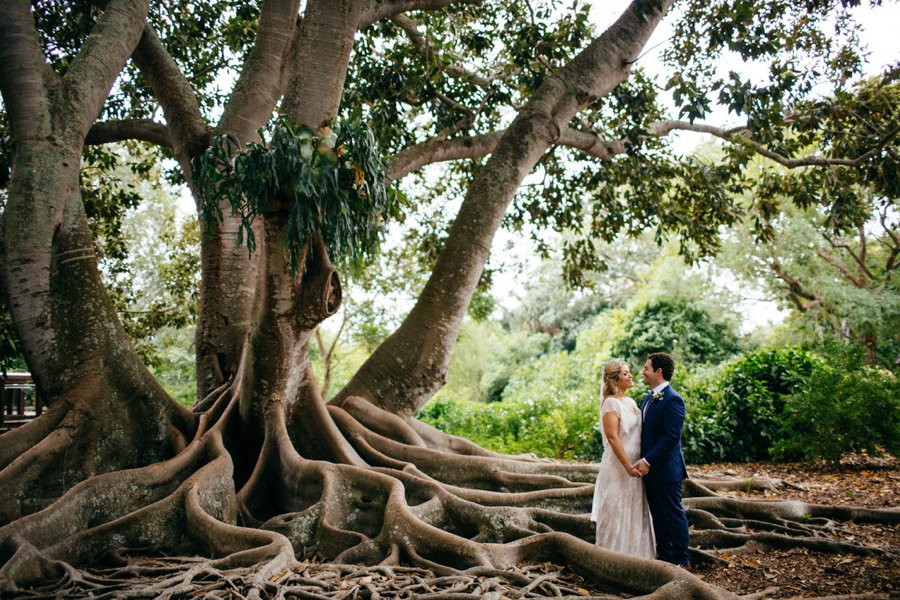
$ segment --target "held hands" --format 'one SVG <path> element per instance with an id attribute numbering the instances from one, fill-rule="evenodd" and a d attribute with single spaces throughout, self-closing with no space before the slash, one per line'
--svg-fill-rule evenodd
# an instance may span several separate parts
<path id="1" fill-rule="evenodd" d="M 624 465 L 624 467 L 629 476 L 640 478 L 643 475 L 638 468 L 634 465 Z"/>
<path id="2" fill-rule="evenodd" d="M 649 473 L 650 468 L 648 464 L 644 460 L 641 460 L 630 466 L 635 469 L 639 472 L 641 477 Z"/>

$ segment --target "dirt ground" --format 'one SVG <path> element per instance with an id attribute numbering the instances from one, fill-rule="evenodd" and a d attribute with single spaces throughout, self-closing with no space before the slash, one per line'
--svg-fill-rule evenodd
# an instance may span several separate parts
<path id="1" fill-rule="evenodd" d="M 881 594 L 891 598 L 900 598 L 900 562 L 897 557 L 900 550 L 900 526 L 847 523 L 841 525 L 835 539 L 858 542 L 874 548 L 891 549 L 894 556 L 870 557 L 813 553 L 802 549 L 762 551 L 733 558 L 735 565 L 725 569 L 708 566 L 699 567 L 695 574 L 710 582 L 740 594 L 756 593 L 769 590 L 763 598 L 782 598 L 871 593 Z M 794 463 L 777 465 L 756 463 L 715 464 L 689 467 L 689 474 L 694 477 L 732 476 L 777 478 L 792 485 L 775 492 L 734 492 L 734 496 L 762 498 L 774 500 L 788 499 L 831 505 L 848 505 L 878 508 L 900 507 L 900 461 L 891 457 L 874 458 L 864 455 L 848 456 L 836 467 L 820 463 Z"/>

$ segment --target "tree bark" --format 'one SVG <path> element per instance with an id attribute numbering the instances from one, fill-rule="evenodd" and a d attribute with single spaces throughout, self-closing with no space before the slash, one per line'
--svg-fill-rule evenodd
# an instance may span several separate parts
<path id="1" fill-rule="evenodd" d="M 59 430 L 16 458 L 5 456 L 0 468 L 0 521 L 34 510 L 91 474 L 156 462 L 181 449 L 194 428 L 194 416 L 171 401 L 141 361 L 120 323 L 101 279 L 80 193 L 79 172 L 82 144 L 112 84 L 138 40 L 148 2 L 111 1 L 64 78 L 57 77 L 41 59 L 3 74 L 2 91 L 13 121 L 15 152 L 7 202 L 2 217 L 3 287 L 9 295 L 10 311 L 22 344 L 21 348 L 40 394 L 52 407 L 46 418 L 60 424 Z M 27 3 L 20 3 L 0 28 L 0 63 L 7 65 L 32 52 L 35 39 Z"/>
<path id="2" fill-rule="evenodd" d="M 230 134 L 241 144 L 258 140 L 257 131 L 270 117 L 281 94 L 287 54 L 295 35 L 299 0 L 267 0 L 262 4 L 256 41 L 216 128 L 210 128 L 202 116 L 191 86 L 151 29 L 147 28 L 134 57 L 151 86 L 165 113 L 173 141 L 173 147 L 187 181 L 192 186 L 191 161 L 206 149 L 214 135 Z M 198 195 L 194 192 L 201 231 L 201 267 L 203 274 L 200 293 L 200 309 L 196 334 L 196 364 L 198 399 L 202 399 L 225 382 L 235 377 L 244 343 L 248 335 L 257 285 L 258 261 L 237 243 L 240 221 L 227 206 L 220 206 L 223 218 L 213 231 L 207 231 Z M 257 230 L 258 239 L 265 237 Z"/>

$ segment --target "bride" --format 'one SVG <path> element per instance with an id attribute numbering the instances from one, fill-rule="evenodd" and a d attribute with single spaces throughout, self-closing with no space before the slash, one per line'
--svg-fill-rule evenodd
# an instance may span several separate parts
<path id="1" fill-rule="evenodd" d="M 595 488 L 591 516 L 591 520 L 596 522 L 596 545 L 611 550 L 647 558 L 655 558 L 655 542 L 649 508 L 640 472 L 631 466 L 640 458 L 641 432 L 641 413 L 635 402 L 624 393 L 633 386 L 632 376 L 626 362 L 614 359 L 604 366 L 600 411 L 602 424 L 603 453 Z"/>

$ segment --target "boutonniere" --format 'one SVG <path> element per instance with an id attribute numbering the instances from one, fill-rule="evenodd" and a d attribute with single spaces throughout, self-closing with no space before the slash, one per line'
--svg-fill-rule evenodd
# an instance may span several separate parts
<path id="1" fill-rule="evenodd" d="M 662 399 L 664 395 L 662 391 L 658 392 L 655 392 L 651 393 L 652 398 L 654 401 Z"/>

